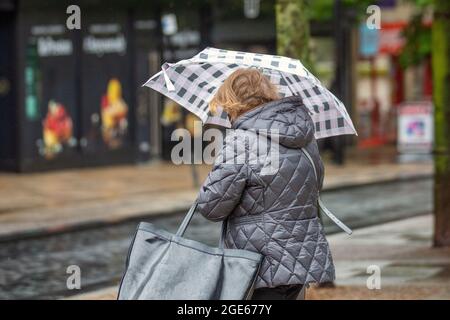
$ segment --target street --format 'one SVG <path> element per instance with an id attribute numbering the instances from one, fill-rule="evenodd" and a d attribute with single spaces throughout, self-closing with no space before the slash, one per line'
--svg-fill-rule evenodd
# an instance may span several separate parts
<path id="1" fill-rule="evenodd" d="M 124 264 L 130 242 L 138 221 L 133 221 L 70 232 L 15 241 L 3 241 L 0 245 L 0 299 L 18 299 L 22 298 L 33 299 L 60 298 L 117 284 L 124 270 Z M 432 178 L 419 178 L 371 185 L 343 188 L 324 192 L 322 198 L 330 210 L 351 227 L 358 228 L 431 212 L 432 208 Z M 201 217 L 195 216 L 185 236 L 215 246 L 219 235 L 219 225 L 207 221 Z M 170 215 L 162 215 L 146 220 L 172 232 L 175 231 L 184 213 Z M 71 265 L 78 265 L 81 270 L 81 290 L 71 290 L 66 289 L 67 269 Z M 328 234 L 339 232 L 338 228 L 324 216 L 324 223 Z"/>
<path id="2" fill-rule="evenodd" d="M 83 0 L 75 4 L 62 1 L 0 0 L 0 300 L 116 300 L 132 246 L 134 266 L 126 277 L 120 300 L 148 300 L 250 298 L 254 300 L 405 300 L 450 299 L 450 94 L 450 0 L 331 0 L 129 1 Z M 207 250 L 219 247 L 223 219 L 232 211 L 237 227 L 229 230 L 227 241 L 262 254 L 259 266 L 253 255 L 229 251 L 233 258 L 251 259 L 252 267 L 227 262 L 228 251 Z M 199 251 L 186 253 L 171 240 L 193 203 L 214 223 L 195 213 L 183 236 L 187 242 L 198 241 Z M 169 233 L 169 242 L 159 255 L 148 237 L 133 239 L 142 221 Z M 180 317 L 191 314 L 191 303 L 185 302 Z M 201 309 L 202 314 L 214 319 L 214 309 Z M 211 264 L 203 256 L 196 258 L 198 252 L 212 254 Z"/>

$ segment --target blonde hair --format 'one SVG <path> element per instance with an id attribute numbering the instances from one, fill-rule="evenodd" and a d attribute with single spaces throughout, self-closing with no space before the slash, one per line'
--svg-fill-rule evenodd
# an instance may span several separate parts
<path id="1" fill-rule="evenodd" d="M 265 103 L 279 99 L 277 87 L 270 82 L 270 80 L 259 71 L 255 69 L 238 69 L 229 76 L 220 87 L 209 104 L 209 109 L 213 114 L 217 114 L 218 107 L 220 107 L 227 112 L 232 121 L 240 115 Z"/>

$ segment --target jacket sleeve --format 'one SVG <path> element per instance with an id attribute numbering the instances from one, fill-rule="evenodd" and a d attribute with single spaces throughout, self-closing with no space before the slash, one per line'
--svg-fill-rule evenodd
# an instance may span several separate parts
<path id="1" fill-rule="evenodd" d="M 213 221 L 220 221 L 225 219 L 233 210 L 240 201 L 241 197 L 246 185 L 247 175 L 247 165 L 244 163 L 236 163 L 236 155 L 233 155 L 231 160 L 224 161 L 220 155 L 212 170 L 209 174 L 201 188 L 197 200 L 197 210 L 206 218 Z"/>

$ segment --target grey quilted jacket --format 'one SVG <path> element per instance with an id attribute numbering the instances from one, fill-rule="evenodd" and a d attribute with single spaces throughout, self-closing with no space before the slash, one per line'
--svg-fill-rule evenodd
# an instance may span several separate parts
<path id="1" fill-rule="evenodd" d="M 228 133 L 212 170 L 201 188 L 197 201 L 199 211 L 207 218 L 214 221 L 221 221 L 227 218 L 227 233 L 225 239 L 226 247 L 244 249 L 261 253 L 264 257 L 255 288 L 316 282 L 326 282 L 334 280 L 335 272 L 329 246 L 324 234 L 323 228 L 318 216 L 318 191 L 322 186 L 324 171 L 314 136 L 314 126 L 306 108 L 298 97 L 289 97 L 262 105 L 240 116 L 233 124 L 232 134 Z M 300 149 L 305 147 L 315 163 L 319 181 L 317 181 L 310 162 Z M 267 152 L 258 151 L 255 159 L 253 147 L 262 141 L 267 141 Z"/>

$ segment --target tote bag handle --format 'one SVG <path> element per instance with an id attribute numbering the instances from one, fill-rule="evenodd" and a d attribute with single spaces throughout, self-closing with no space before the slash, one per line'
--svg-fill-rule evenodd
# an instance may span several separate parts
<path id="1" fill-rule="evenodd" d="M 188 226 L 191 221 L 197 207 L 197 202 L 193 202 L 195 203 L 193 204 L 184 218 L 178 229 L 175 235 L 182 238 Z M 220 241 L 219 244 L 219 248 L 222 249 L 224 248 L 224 241 L 227 229 L 227 219 L 222 222 Z"/>

